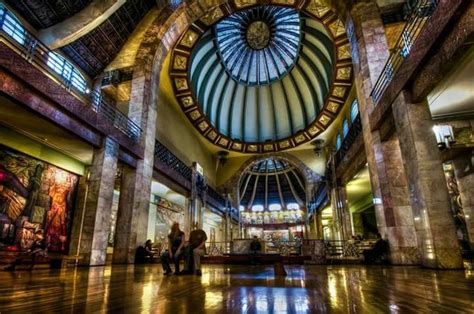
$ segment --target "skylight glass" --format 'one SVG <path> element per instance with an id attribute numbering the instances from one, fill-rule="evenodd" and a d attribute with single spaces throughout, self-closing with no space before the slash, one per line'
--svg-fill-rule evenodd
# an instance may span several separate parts
<path id="1" fill-rule="evenodd" d="M 235 13 L 218 23 L 214 28 L 222 62 L 232 78 L 240 83 L 250 85 L 265 85 L 283 77 L 293 66 L 298 56 L 300 43 L 300 17 L 298 11 L 291 8 L 271 6 L 263 6 Z"/>

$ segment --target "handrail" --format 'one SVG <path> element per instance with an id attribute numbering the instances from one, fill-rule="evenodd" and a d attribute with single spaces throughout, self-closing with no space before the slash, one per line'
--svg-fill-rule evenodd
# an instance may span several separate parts
<path id="1" fill-rule="evenodd" d="M 155 159 L 157 159 L 176 172 L 185 179 L 191 182 L 192 178 L 192 169 L 183 162 L 175 155 L 165 146 L 157 140 L 155 142 Z"/>
<path id="2" fill-rule="evenodd" d="M 62 84 L 64 88 L 74 95 L 84 103 L 88 103 L 97 114 L 110 122 L 120 131 L 135 142 L 139 142 L 142 131 L 140 127 L 112 105 L 106 102 L 100 93 L 90 90 L 92 89 L 83 82 L 83 77 L 77 69 L 68 61 L 64 59 L 50 49 L 32 34 L 25 29 L 13 24 L 4 24 L 8 16 L 10 22 L 18 19 L 2 4 L 0 18 L 0 36 L 4 38 L 19 51 L 21 56 L 30 63 L 34 63 Z M 62 69 L 57 62 L 64 61 Z M 11 34 L 9 34 L 4 30 L 8 28 Z M 55 72 L 54 66 L 58 66 Z"/>
<path id="3" fill-rule="evenodd" d="M 417 39 L 421 31 L 432 15 L 438 4 L 439 0 L 418 0 L 407 18 L 407 22 L 393 50 L 373 88 L 371 94 L 374 106 L 376 106 L 395 75 L 401 66 L 403 60 L 410 54 L 412 46 Z"/>

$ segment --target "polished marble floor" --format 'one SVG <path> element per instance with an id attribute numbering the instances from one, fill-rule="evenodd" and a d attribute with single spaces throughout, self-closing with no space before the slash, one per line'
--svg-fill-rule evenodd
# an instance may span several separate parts
<path id="1" fill-rule="evenodd" d="M 44 270 L 6 272 L 0 271 L 0 313 L 21 312 L 50 312 L 89 313 L 110 311 L 128 313 L 360 313 L 474 313 L 474 275 L 461 271 L 433 271 L 416 267 L 348 266 L 286 266 L 288 277 L 274 279 L 272 266 L 238 266 L 204 265 L 202 277 L 190 276 L 176 276 L 164 277 L 158 265 L 141 266 L 116 266 L 70 269 L 58 271 Z"/>

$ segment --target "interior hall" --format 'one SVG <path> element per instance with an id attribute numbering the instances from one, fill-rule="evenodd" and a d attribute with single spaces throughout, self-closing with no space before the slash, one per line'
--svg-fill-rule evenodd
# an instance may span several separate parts
<path id="1" fill-rule="evenodd" d="M 198 313 L 474 313 L 474 1 L 465 0 L 0 0 L 0 313 L 57 312 Z"/>

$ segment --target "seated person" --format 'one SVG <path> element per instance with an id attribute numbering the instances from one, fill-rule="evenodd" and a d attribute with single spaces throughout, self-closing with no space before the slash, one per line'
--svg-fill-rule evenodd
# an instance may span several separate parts
<path id="1" fill-rule="evenodd" d="M 34 267 L 37 257 L 48 257 L 48 251 L 49 243 L 43 235 L 43 231 L 39 229 L 35 231 L 34 240 L 30 248 L 29 248 L 18 257 L 11 265 L 7 266 L 4 270 L 10 271 L 14 271 L 16 266 L 22 263 L 27 257 L 31 257 L 31 262 L 30 271 Z"/>
<path id="2" fill-rule="evenodd" d="M 383 261 L 384 256 L 388 253 L 389 249 L 389 247 L 388 242 L 381 237 L 380 233 L 377 233 L 377 240 L 374 245 L 371 249 L 367 249 L 363 251 L 364 259 L 365 262 L 370 264 L 371 263 L 379 262 Z"/>
<path id="3" fill-rule="evenodd" d="M 254 265 L 258 263 L 258 259 L 255 256 L 261 253 L 261 244 L 259 241 L 257 236 L 254 236 L 252 241 L 250 244 L 250 251 L 251 259 L 250 261 L 252 265 Z"/>
<path id="4" fill-rule="evenodd" d="M 191 231 L 189 239 L 189 244 L 186 248 L 187 253 L 186 256 L 186 273 L 192 273 L 192 266 L 196 275 L 200 276 L 202 275 L 201 268 L 200 257 L 205 255 L 206 250 L 205 245 L 205 241 L 207 240 L 207 236 L 205 232 L 201 228 L 200 230 L 199 226 L 197 222 L 195 225 L 195 230 Z"/>
<path id="5" fill-rule="evenodd" d="M 161 259 L 162 264 L 165 275 L 169 275 L 172 271 L 170 265 L 170 260 L 174 261 L 175 274 L 180 274 L 179 268 L 180 260 L 182 256 L 182 251 L 185 241 L 185 234 L 181 231 L 179 227 L 179 223 L 175 222 L 172 226 L 170 234 L 168 236 L 168 250 L 162 254 Z"/>
<path id="6" fill-rule="evenodd" d="M 152 242 L 149 238 L 145 243 L 145 245 L 143 246 L 139 246 L 136 251 L 135 259 L 135 263 L 149 263 L 153 262 L 153 259 Z"/>
<path id="7" fill-rule="evenodd" d="M 250 244 L 250 252 L 255 255 L 261 252 L 261 245 L 260 241 L 259 241 L 257 236 L 254 236 L 252 242 Z"/>

